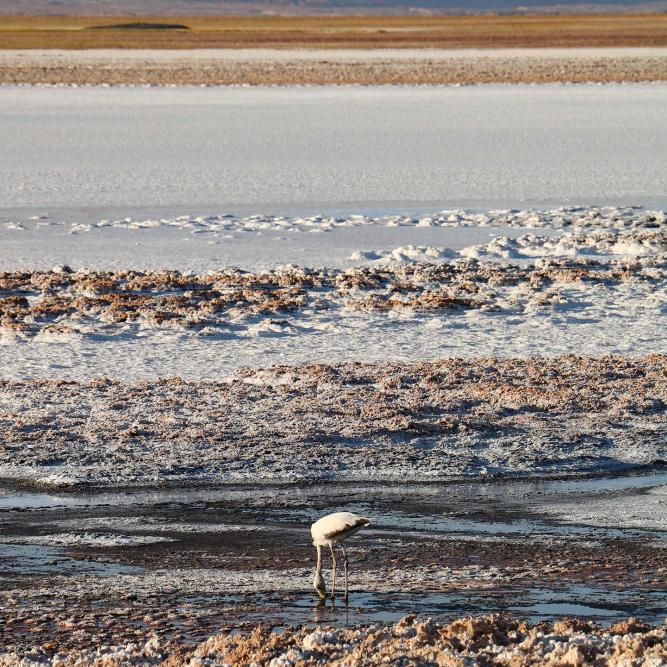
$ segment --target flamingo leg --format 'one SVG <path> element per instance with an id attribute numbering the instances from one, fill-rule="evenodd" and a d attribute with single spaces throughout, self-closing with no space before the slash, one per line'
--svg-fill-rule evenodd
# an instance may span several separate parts
<path id="1" fill-rule="evenodd" d="M 344 599 L 347 601 L 349 597 L 348 582 L 348 565 L 349 563 L 347 554 L 344 546 L 341 544 L 341 549 L 343 554 L 344 562 L 344 582 L 345 588 Z"/>
<path id="2" fill-rule="evenodd" d="M 337 566 L 336 559 L 333 547 L 333 543 L 329 543 L 332 560 L 332 591 L 331 596 L 333 600 L 335 597 L 336 573 L 336 568 Z"/>

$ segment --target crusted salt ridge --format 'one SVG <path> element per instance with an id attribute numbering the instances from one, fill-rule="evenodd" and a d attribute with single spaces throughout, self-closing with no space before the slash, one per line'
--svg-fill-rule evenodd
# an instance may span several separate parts
<path id="1" fill-rule="evenodd" d="M 69 342 L 73 336 L 90 335 L 137 334 L 140 330 L 153 328 L 235 336 L 288 335 L 335 320 L 344 312 L 403 312 L 442 313 L 454 309 L 520 313 L 547 312 L 569 303 L 575 296 L 570 289 L 573 285 L 601 286 L 614 290 L 635 282 L 651 304 L 667 281 L 667 253 L 610 260 L 544 258 L 529 266 L 498 265 L 465 258 L 450 262 L 359 267 L 346 270 L 304 268 L 289 266 L 257 274 L 231 269 L 199 275 L 176 271 L 123 271 L 107 272 L 56 267 L 51 271 L 0 272 L 0 338 L 4 344 L 31 339 L 52 342 Z M 664 238 L 654 239 L 652 232 L 644 232 L 639 240 L 657 244 L 664 244 Z M 637 305 L 641 294 L 633 289 L 632 300 Z M 595 291 L 586 290 L 586 300 L 595 299 Z"/>
<path id="2" fill-rule="evenodd" d="M 296 217 L 266 214 L 239 216 L 229 213 L 214 215 L 185 215 L 169 217 L 139 219 L 130 217 L 115 219 L 105 219 L 89 223 L 70 223 L 69 230 L 72 234 L 88 233 L 109 227 L 137 230 L 167 227 L 182 229 L 195 234 L 225 234 L 236 231 L 330 231 L 339 227 L 354 227 L 368 225 L 435 227 L 484 226 L 504 226 L 516 228 L 543 228 L 572 230 L 615 230 L 664 228 L 667 221 L 667 214 L 661 210 L 653 210 L 642 207 L 613 207 L 574 206 L 551 209 L 494 209 L 483 212 L 463 209 L 447 209 L 422 216 L 402 215 L 378 216 L 358 214 L 331 216 L 323 214 Z M 37 227 L 52 224 L 47 215 L 38 216 Z M 20 222 L 9 221 L 5 226 L 17 230 L 24 227 Z"/>
<path id="3" fill-rule="evenodd" d="M 225 382 L 187 382 L 177 379 L 131 384 L 101 379 L 88 383 L 56 381 L 0 381 L 2 412 L 14 418 L 0 420 L 0 475 L 47 486 L 259 482 L 290 482 L 319 479 L 423 481 L 486 476 L 562 476 L 654 464 L 667 458 L 664 434 L 667 423 L 667 357 L 655 354 L 643 358 L 562 356 L 554 358 L 446 360 L 405 365 L 396 363 L 286 366 L 255 371 L 243 368 Z"/>
<path id="4" fill-rule="evenodd" d="M 328 627 L 287 629 L 279 634 L 262 625 L 247 633 L 230 632 L 211 636 L 193 649 L 154 636 L 123 645 L 97 647 L 56 653 L 53 647 L 35 647 L 32 651 L 0 653 L 1 667 L 53 664 L 63 665 L 98 664 L 110 667 L 132 664 L 195 667 L 214 665 L 293 667 L 309 665 L 326 665 L 341 667 L 349 665 L 408 664 L 423 667 L 439 665 L 456 667 L 471 664 L 490 664 L 517 667 L 539 664 L 549 667 L 589 664 L 613 667 L 664 664 L 667 659 L 667 625 L 656 627 L 635 619 L 619 622 L 605 629 L 590 622 L 565 618 L 552 623 L 531 624 L 525 621 L 496 615 L 462 618 L 448 623 L 408 616 L 394 625 L 347 628 Z"/>

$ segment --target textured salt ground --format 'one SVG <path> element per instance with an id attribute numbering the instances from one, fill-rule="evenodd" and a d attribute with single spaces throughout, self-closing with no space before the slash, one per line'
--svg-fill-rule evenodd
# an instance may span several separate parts
<path id="1" fill-rule="evenodd" d="M 634 614 L 659 624 L 665 602 L 664 531 L 623 528 L 622 511 L 610 518 L 610 528 L 562 525 L 550 518 L 549 510 L 566 502 L 573 508 L 585 508 L 591 501 L 638 500 L 665 482 L 665 473 L 642 477 L 500 484 L 405 486 L 322 485 L 297 490 L 265 487 L 181 491 L 26 497 L 17 493 L 4 496 L 0 566 L 3 576 L 0 610 L 6 651 L 22 653 L 41 646 L 45 655 L 103 644 L 145 643 L 154 634 L 162 647 L 169 641 L 190 645 L 222 628 L 254 629 L 256 622 L 284 625 L 347 624 L 395 621 L 409 609 L 441 619 L 500 610 L 535 621 L 573 614 L 608 624 Z M 308 589 L 314 561 L 306 527 L 315 516 L 335 507 L 355 507 L 373 516 L 374 525 L 350 544 L 353 570 L 351 606 L 319 607 Z M 44 544 L 66 526 L 82 535 L 104 524 L 120 536 L 165 536 L 164 527 L 175 543 L 129 546 L 123 541 L 96 546 L 84 542 L 64 550 L 20 546 L 22 537 L 41 534 Z"/>
<path id="2" fill-rule="evenodd" d="M 145 379 L 160 374 L 196 379 L 218 378 L 235 371 L 239 364 L 302 363 L 326 358 L 396 360 L 489 354 L 501 356 L 577 352 L 591 354 L 664 352 L 664 212 L 630 207 L 564 207 L 546 210 L 444 211 L 421 215 L 249 216 L 185 216 L 103 220 L 76 216 L 70 223 L 55 214 L 6 218 L 0 237 L 7 251 L 3 265 L 14 272 L 3 274 L 1 360 L 4 378 L 56 377 L 86 379 L 100 375 L 126 379 Z M 316 265 L 339 266 L 347 271 L 307 270 L 287 266 L 262 274 L 261 266 L 275 268 L 297 257 Z M 117 269 L 112 275 L 96 271 L 44 271 L 55 264 Z M 515 268 L 461 261 L 468 258 L 517 264 Z M 237 263 L 255 275 L 219 267 Z M 165 264 L 182 268 L 182 272 L 156 270 Z M 439 263 L 417 269 L 407 264 Z M 144 267 L 150 272 L 122 271 Z"/>
<path id="3" fill-rule="evenodd" d="M 437 84 L 654 81 L 667 79 L 667 50 L 663 48 L 636 48 L 574 49 L 514 49 L 480 50 L 401 49 L 341 50 L 330 49 L 302 50 L 286 49 L 276 50 L 262 49 L 169 51 L 113 50 L 62 51 L 56 50 L 0 51 L 0 82 L 18 84 L 149 84 L 153 85 L 306 84 Z"/>
<path id="4" fill-rule="evenodd" d="M 0 138 L 5 162 L 0 177 L 0 198 L 7 207 L 115 207 L 120 217 L 132 216 L 134 206 L 166 206 L 224 211 L 239 206 L 267 206 L 275 212 L 282 206 L 379 202 L 412 203 L 433 201 L 452 206 L 501 201 L 500 206 L 516 206 L 526 202 L 591 202 L 665 206 L 664 174 L 667 170 L 666 83 L 628 85 L 435 87 L 138 88 L 4 88 L 0 97 Z"/>
<path id="5" fill-rule="evenodd" d="M 174 590 L 174 578 L 182 578 L 182 584 L 187 586 L 189 583 L 190 588 L 200 586 L 202 591 L 209 593 L 213 587 L 217 587 L 237 590 L 243 586 L 243 581 L 245 581 L 246 590 L 266 590 L 275 585 L 275 573 L 270 571 L 260 572 L 256 575 L 245 575 L 240 582 L 239 577 L 232 575 L 230 576 L 228 572 L 218 573 L 214 576 L 208 573 L 201 575 L 198 573 L 192 573 L 186 574 L 181 570 L 175 567 L 173 571 L 156 576 L 149 575 L 141 579 L 133 580 L 132 582 L 140 592 L 140 596 L 145 594 L 149 596 L 151 591 L 159 590 L 164 591 L 165 596 L 160 599 L 153 598 L 147 602 L 146 606 L 142 607 L 144 599 L 137 605 L 130 614 L 119 610 L 121 618 L 128 617 L 128 623 L 135 623 L 136 637 L 140 638 L 145 637 L 146 629 L 146 624 L 155 623 L 155 627 L 164 627 L 160 618 L 152 619 L 150 615 L 154 612 L 156 601 L 159 608 L 163 610 L 168 606 L 167 596 Z M 630 439 L 639 438 L 639 436 L 635 429 L 636 421 L 644 421 L 647 413 L 653 414 L 653 416 L 649 416 L 648 421 L 655 429 L 654 434 L 649 434 L 648 441 L 648 450 L 644 445 L 644 441 L 639 449 L 623 447 L 624 450 L 622 456 L 621 465 L 633 465 L 639 463 L 654 462 L 658 459 L 650 458 L 656 455 L 656 451 L 660 452 L 659 448 L 660 444 L 656 434 L 664 433 L 664 425 L 660 421 L 660 415 L 661 405 L 664 407 L 664 399 L 660 397 L 661 404 L 656 403 L 651 406 L 642 405 L 638 407 L 634 405 L 629 406 L 622 401 L 620 409 L 618 403 L 603 401 L 605 408 L 609 408 L 611 413 L 615 415 L 619 413 L 615 409 L 619 408 L 623 423 L 626 427 L 628 417 L 632 423 Z M 615 553 L 618 554 L 606 561 L 607 565 L 601 565 L 599 561 L 595 561 L 595 568 L 603 567 L 608 569 L 603 578 L 608 582 L 616 578 L 620 578 L 627 582 L 627 578 L 622 575 L 627 571 L 623 569 L 622 563 L 629 561 L 641 561 L 643 565 L 647 564 L 647 569 L 642 571 L 638 574 L 638 578 L 641 584 L 645 588 L 650 588 L 658 570 L 660 561 L 656 554 L 646 557 L 645 543 L 643 542 L 635 547 L 635 551 L 627 551 L 628 547 L 624 547 Z M 489 581 L 498 578 L 502 581 L 506 581 L 508 576 L 512 576 L 518 572 L 510 570 L 504 574 L 499 574 L 489 566 L 488 570 L 481 573 L 473 569 L 459 568 L 457 575 L 452 577 L 450 572 L 441 567 L 439 563 L 433 570 L 427 569 L 415 569 L 415 573 L 421 578 L 436 577 L 444 577 L 440 581 L 444 582 L 445 575 L 448 582 L 455 581 L 459 583 L 464 583 L 472 581 L 482 589 L 486 590 Z M 108 598 L 109 590 L 116 591 L 121 595 L 127 595 L 128 580 L 121 577 L 110 586 L 109 584 L 95 584 L 87 580 L 82 581 L 80 586 L 74 586 L 75 597 L 73 598 L 66 595 L 61 595 L 61 600 L 70 608 L 82 605 L 82 599 L 85 599 L 85 594 L 89 594 L 92 589 L 93 592 L 99 591 L 98 597 L 92 601 L 93 605 L 99 602 L 103 597 Z M 39 611 L 40 607 L 44 608 L 45 600 L 53 595 L 53 582 L 52 577 L 49 577 L 48 586 L 45 591 L 38 589 L 37 594 L 38 598 L 34 598 L 34 604 L 31 608 L 24 593 L 20 594 L 17 599 L 27 610 L 27 614 L 20 619 L 21 624 L 25 623 L 28 628 L 35 625 L 34 621 L 38 618 L 37 628 L 42 621 L 47 626 L 52 637 L 52 629 L 49 625 L 53 620 L 53 616 L 50 615 L 51 611 Z M 587 442 L 584 453 L 585 456 L 590 457 L 585 465 L 593 463 L 593 465 L 597 464 L 599 455 L 602 453 L 603 457 L 602 465 L 606 465 L 610 464 L 614 466 L 618 464 L 617 452 L 608 448 L 609 443 L 605 434 L 605 441 L 600 448 L 599 441 L 595 441 L 594 446 L 589 447 L 591 441 Z M 82 621 L 81 625 L 84 627 L 84 636 L 87 631 L 92 632 L 85 638 L 89 645 L 92 633 L 100 633 L 98 625 L 101 616 L 96 612 L 89 609 L 84 602 L 82 613 L 82 617 L 78 619 L 74 618 L 74 624 L 78 625 L 77 621 Z M 90 535 L 92 540 L 98 539 L 97 544 L 111 544 L 115 534 L 119 544 L 122 543 L 123 535 L 127 534 L 127 528 L 119 533 L 114 533 L 108 530 L 100 530 L 95 528 L 93 524 L 87 524 L 91 527 L 82 532 L 87 535 Z M 283 573 L 286 575 L 284 580 L 288 586 L 302 586 L 303 579 L 307 579 L 309 572 L 309 567 L 298 567 L 297 563 L 290 571 Z M 139 440 L 150 436 L 146 431 L 150 431 L 151 425 L 149 424 L 147 430 L 142 432 L 146 424 L 141 424 L 127 423 L 128 433 L 126 434 L 130 440 L 139 438 Z M 73 527 L 71 525 L 59 525 L 53 537 L 62 536 L 57 539 L 64 540 L 63 535 L 68 535 L 67 539 L 72 548 L 78 548 L 74 546 L 76 542 L 71 536 L 76 533 L 72 533 Z M 647 349 L 655 349 L 655 340 L 650 341 L 651 335 L 651 330 L 649 326 L 643 333 L 647 337 L 644 343 L 640 340 L 633 337 L 631 349 L 636 352 L 644 344 L 651 347 Z M 105 567 L 98 565 L 94 566 L 100 570 L 104 570 L 106 574 L 114 575 L 114 568 L 130 568 L 137 567 L 137 561 L 142 559 L 139 559 L 134 555 L 135 564 L 123 563 L 112 563 Z M 151 549 L 158 549 L 160 542 L 155 545 L 147 545 L 137 548 L 146 550 L 146 554 L 142 557 L 144 561 L 144 565 L 150 562 L 152 557 L 154 564 L 156 559 L 161 559 L 160 551 L 151 552 Z M 38 453 L 35 461 L 39 460 L 39 465 L 46 464 L 47 467 L 61 467 L 58 460 L 53 460 L 48 453 L 45 457 L 43 451 Z M 476 470 L 475 466 L 480 465 L 479 470 L 480 474 L 489 473 L 493 474 L 497 472 L 493 467 L 484 466 L 484 461 L 475 460 L 474 457 L 468 462 L 472 462 L 472 469 Z M 641 397 L 646 396 L 646 387 L 640 382 L 634 387 L 623 387 L 622 389 L 628 392 L 632 396 L 635 392 Z M 46 480 L 58 484 L 67 483 L 71 481 L 81 481 L 82 477 L 76 477 L 80 471 L 76 469 L 74 477 L 68 477 L 66 473 L 63 477 L 56 476 L 55 480 Z M 177 468 L 178 463 L 175 458 L 168 457 L 180 453 L 175 449 L 168 452 L 166 456 L 168 472 L 172 472 L 176 469 L 173 465 L 175 462 Z M 82 414 L 78 413 L 73 424 L 75 431 L 80 428 L 86 419 L 90 419 L 85 407 Z M 647 591 L 644 598 L 640 596 L 633 598 L 633 603 L 636 608 L 648 608 L 646 601 L 650 599 Z M 231 613 L 237 613 L 240 611 L 239 606 L 239 600 L 235 599 L 227 599 L 227 610 Z M 405 579 L 392 573 L 387 582 L 395 587 L 405 584 Z M 591 553 L 586 551 L 586 558 L 582 555 L 577 561 L 577 565 L 583 576 L 588 577 L 590 571 L 582 568 L 581 562 L 587 560 Z M 111 460 L 117 461 L 128 454 L 128 450 L 118 447 L 118 452 L 111 454 Z M 599 382 L 599 376 L 593 375 L 592 377 L 588 377 L 582 382 L 586 385 L 592 385 L 597 386 Z M 562 573 L 566 571 L 568 567 L 573 570 L 572 564 L 568 565 L 557 562 L 554 571 Z M 275 450 L 264 452 L 268 455 L 265 460 L 271 466 L 275 461 Z M 119 469 L 121 474 L 133 474 L 132 470 L 126 467 L 126 461 L 122 460 Z M 398 426 L 399 438 L 403 437 L 403 430 L 410 430 L 410 425 L 401 422 Z M 68 627 L 68 619 L 72 617 L 71 616 L 65 616 L 59 621 L 63 621 L 64 627 L 60 629 L 66 631 L 71 635 L 71 627 Z M 607 433 L 609 424 L 603 418 L 599 432 L 595 431 L 596 438 L 600 432 Z M 519 450 L 519 443 L 517 439 L 516 447 L 512 453 L 512 463 L 518 462 L 522 466 L 525 462 L 513 457 Z M 63 587 L 58 591 L 65 591 L 72 588 L 72 582 L 63 580 L 60 584 Z M 359 581 L 364 584 L 368 584 L 373 580 L 372 573 L 361 577 Z M 83 479 L 89 481 L 96 478 L 97 471 L 93 469 L 91 477 L 87 475 L 92 472 L 88 469 Z M 119 632 L 114 635 L 113 630 L 109 636 L 111 642 L 123 636 L 124 632 Z M 547 564 L 546 567 L 554 567 L 554 561 L 553 554 L 549 553 L 549 558 L 545 560 Z M 95 547 L 86 547 L 86 539 L 79 538 L 79 549 L 90 549 Z M 256 604 L 256 600 L 251 600 L 249 604 L 245 606 L 245 610 L 251 613 L 252 608 Z M 618 308 L 620 303 L 624 305 L 629 302 L 617 299 L 609 299 Z M 16 364 L 16 360 L 21 358 L 15 355 L 12 358 L 12 362 L 6 366 L 11 370 Z M 52 567 L 58 567 L 58 559 L 63 556 L 60 554 L 54 554 L 52 560 L 56 561 Z M 27 544 L 25 545 L 13 545 L 19 547 L 23 546 L 27 548 L 38 548 L 39 544 Z M 188 564 L 189 554 L 182 554 L 182 559 L 181 563 Z M 395 463 L 400 463 L 404 453 L 400 452 L 398 456 L 399 461 L 388 461 L 392 466 Z M 67 614 L 67 607 L 58 609 L 57 615 Z M 32 428 L 37 423 L 28 423 L 26 432 L 30 433 Z M 12 602 L 13 608 L 13 612 L 12 616 L 16 619 L 16 602 Z M 186 612 L 183 619 L 185 623 L 192 623 L 192 616 L 188 620 Z M 446 549 L 434 552 L 442 556 L 448 553 Z M 120 347 L 115 349 L 114 354 L 123 354 L 123 349 Z M 108 621 L 112 620 L 111 618 L 102 616 L 103 622 L 106 626 Z M 498 551 L 497 543 L 493 543 L 492 549 L 494 553 Z M 95 417 L 90 423 L 92 427 L 96 427 L 97 423 Z M 613 461 L 611 461 L 604 457 L 611 452 Z M 194 402 L 196 403 L 200 397 L 195 391 Z M 509 408 L 510 412 L 517 408 L 513 403 Z M 196 439 L 200 437 L 197 433 L 189 432 Z M 646 294 L 639 300 L 646 304 Z M 645 501 L 640 504 L 644 509 L 649 502 Z M 213 602 L 218 604 L 224 601 L 218 598 Z M 574 453 L 575 459 L 581 450 L 577 449 Z M 17 346 L 9 353 L 14 353 L 21 346 Z M 657 395 L 662 396 L 664 392 L 660 388 Z M 164 537 L 169 534 L 162 531 L 160 537 Z M 172 562 L 176 566 L 179 558 L 175 558 Z M 629 441 L 626 438 L 621 444 L 627 445 Z M 325 456 L 323 460 L 326 466 L 329 462 Z M 211 347 L 206 350 L 210 359 Z M 177 470 L 176 476 L 181 474 L 184 470 Z M 37 374 L 44 375 L 44 366 L 41 366 L 42 372 Z M 405 604 L 405 599 L 396 604 L 400 607 L 401 603 Z M 571 459 L 572 452 L 568 450 L 567 454 Z M 486 414 L 480 415 L 480 422 L 486 415 Z M 28 459 L 31 459 L 32 453 L 28 452 Z M 44 536 L 38 536 L 40 540 L 44 541 Z M 158 368 L 164 369 L 168 366 L 158 366 Z M 657 442 L 657 447 L 653 449 L 651 447 Z M 503 405 L 504 410 L 508 409 L 508 405 Z M 495 459 L 492 463 L 497 464 L 499 460 Z M 149 615 L 149 620 L 145 620 L 145 615 Z M 181 396 L 171 397 L 180 400 Z M 88 456 L 88 452 L 84 452 L 84 457 Z M 90 552 L 84 556 L 90 558 Z M 206 562 L 206 558 L 201 558 L 202 562 Z M 278 595 L 274 599 L 278 604 Z M 48 413 L 52 410 L 53 406 L 47 410 Z M 588 595 L 596 595 L 596 592 L 590 593 Z M 433 574 L 434 571 L 440 573 L 439 575 Z M 639 321 L 635 316 L 635 324 Z M 37 420 L 41 423 L 41 415 Z M 314 437 L 317 438 L 319 434 L 315 433 Z M 145 441 L 142 441 L 141 446 L 145 445 Z M 369 320 L 363 322 L 366 326 Z M 90 368 L 95 368 L 94 362 Z M 468 422 L 463 425 L 468 428 Z M 133 444 L 130 448 L 130 456 L 132 450 Z M 507 322 L 503 322 L 503 326 L 506 326 Z M 52 358 L 51 362 L 58 362 Z M 297 597 L 296 604 L 300 604 Z M 582 290 L 580 298 L 584 295 Z M 167 347 L 169 353 L 173 352 Z M 521 411 L 523 403 L 518 410 Z M 79 635 L 78 639 L 82 639 L 83 637 Z M 608 320 L 605 320 L 605 324 L 608 324 Z M 271 387 L 274 383 L 271 379 Z M 50 413 L 46 417 L 50 419 Z M 208 435 L 204 433 L 204 439 Z M 342 461 L 346 463 L 344 456 Z M 46 535 L 46 541 L 50 537 Z M 283 545 L 285 541 L 283 537 L 282 541 Z M 89 541 L 88 544 L 96 544 Z M 175 549 L 176 553 L 181 550 Z M 25 537 L 36 537 L 29 535 Z M 128 603 L 132 601 L 127 598 Z M 125 598 L 118 598 L 125 601 Z M 513 374 L 516 369 L 512 369 Z M 91 409 L 91 414 L 95 411 Z M 88 436 L 88 431 L 84 438 Z M 618 444 L 614 442 L 614 447 Z M 391 452 L 394 456 L 396 452 Z M 385 541 L 384 546 L 388 546 Z M 151 553 L 156 554 L 151 557 Z M 130 575 L 125 570 L 124 573 Z M 627 611 L 624 606 L 623 611 Z M 148 471 L 152 474 L 154 471 Z M 243 533 L 245 531 L 236 531 Z M 654 497 L 651 502 L 655 501 Z M 95 370 L 99 371 L 99 367 Z M 479 422 L 475 423 L 479 426 Z M 175 428 L 179 425 L 174 425 Z M 591 516 L 590 511 L 588 516 Z M 194 403 L 192 409 L 194 410 Z M 577 445 L 582 444 L 578 442 Z M 651 494 L 654 496 L 658 494 Z M 32 613 L 30 609 L 34 610 Z"/>
<path id="6" fill-rule="evenodd" d="M 223 334 L 204 335 L 184 329 L 161 326 L 123 332 L 113 325 L 106 332 L 112 335 L 90 335 L 50 329 L 30 342 L 12 334 L 7 345 L 0 345 L 0 364 L 3 378 L 18 380 L 56 379 L 87 382 L 101 376 L 128 382 L 150 381 L 156 377 L 181 377 L 189 381 L 214 380 L 230 376 L 243 366 L 260 368 L 273 364 L 317 364 L 320 360 L 414 363 L 420 359 L 436 360 L 444 357 L 475 358 L 481 354 L 498 357 L 560 355 L 568 354 L 641 356 L 667 350 L 664 316 L 664 292 L 626 283 L 619 288 L 596 287 L 593 296 L 584 284 L 558 291 L 551 311 L 538 294 L 535 311 L 522 312 L 524 300 L 509 302 L 510 311 L 448 310 L 441 313 L 413 313 L 407 308 L 395 313 L 351 312 L 332 322 L 324 312 L 323 320 L 278 316 L 253 316 Z"/>
<path id="7" fill-rule="evenodd" d="M 499 357 L 572 353 L 599 355 L 609 353 L 639 355 L 666 351 L 667 340 L 662 321 L 666 309 L 664 231 L 661 227 L 601 230 L 558 237 L 528 236 L 515 241 L 503 237 L 456 252 L 412 245 L 393 250 L 390 258 L 374 253 L 364 266 L 344 270 L 307 269 L 291 266 L 251 273 L 226 268 L 200 274 L 174 271 L 75 271 L 63 266 L 50 271 L 17 271 L 1 273 L 0 324 L 0 364 L 4 378 L 27 379 L 47 377 L 87 380 L 101 375 L 131 381 L 170 375 L 192 380 L 225 378 L 243 365 L 260 367 L 273 363 L 303 364 L 323 359 L 397 361 L 490 355 Z M 630 251 L 634 256 L 606 254 Z M 503 264 L 508 254 L 516 264 Z"/>
<path id="8" fill-rule="evenodd" d="M 225 382 L 187 382 L 177 379 L 132 384 L 101 379 L 89 383 L 36 381 L 1 383 L 0 473 L 7 478 L 57 487 L 80 484 L 108 486 L 220 482 L 290 482 L 323 479 L 368 480 L 429 480 L 486 475 L 515 476 L 558 475 L 619 469 L 664 462 L 667 391 L 664 356 L 655 354 L 640 358 L 623 357 L 447 360 L 411 364 L 353 364 L 243 369 Z"/>
<path id="9" fill-rule="evenodd" d="M 585 287 L 591 300 L 601 291 L 616 294 L 615 307 L 626 291 L 632 291 L 636 302 L 643 292 L 645 302 L 660 302 L 653 297 L 665 284 L 667 238 L 662 232 L 580 238 L 581 246 L 594 257 L 597 251 L 612 252 L 618 247 L 638 253 L 635 257 L 602 262 L 596 259 L 548 260 L 525 266 L 481 264 L 474 260 L 479 256 L 523 256 L 566 247 L 566 239 L 523 237 L 516 241 L 501 236 L 488 244 L 462 249 L 457 262 L 432 264 L 434 257 L 453 252 L 413 246 L 397 249 L 387 258 L 373 254 L 375 266 L 342 271 L 285 266 L 256 274 L 235 270 L 210 271 L 203 274 L 173 271 L 75 271 L 62 265 L 49 271 L 0 272 L 0 330 L 4 344 L 29 340 L 56 341 L 81 336 L 137 335 L 147 329 L 184 330 L 206 335 L 241 336 L 260 332 L 286 335 L 334 327 L 337 319 L 357 312 L 413 315 L 473 311 L 531 315 L 553 315 L 553 310 L 572 311 L 576 309 L 573 291 Z M 413 265 L 415 260 L 428 260 L 427 264 Z M 578 244 L 570 244 L 575 253 Z"/>

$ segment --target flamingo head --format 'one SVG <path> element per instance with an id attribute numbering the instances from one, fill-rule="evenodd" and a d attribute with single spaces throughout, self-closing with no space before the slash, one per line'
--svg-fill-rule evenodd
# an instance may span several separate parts
<path id="1" fill-rule="evenodd" d="M 321 599 L 324 599 L 326 596 L 326 586 L 324 578 L 319 570 L 315 574 L 313 581 L 313 586 L 315 590 L 318 594 Z"/>

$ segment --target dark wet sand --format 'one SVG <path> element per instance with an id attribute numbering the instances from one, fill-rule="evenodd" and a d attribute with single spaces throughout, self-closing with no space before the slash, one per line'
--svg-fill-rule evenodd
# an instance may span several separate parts
<path id="1" fill-rule="evenodd" d="M 322 624 L 346 625 L 395 622 L 410 611 L 446 621 L 465 616 L 500 612 L 535 622 L 574 615 L 606 625 L 633 616 L 659 624 L 667 607 L 667 570 L 664 558 L 665 531 L 615 526 L 599 527 L 563 524 L 549 510 L 565 502 L 576 508 L 598 501 L 636 500 L 667 481 L 664 472 L 649 476 L 594 480 L 416 486 L 231 487 L 222 489 L 52 496 L 35 494 L 5 496 L 0 504 L 2 512 L 0 642 L 20 652 L 45 643 L 57 650 L 86 649 L 93 644 L 117 644 L 157 635 L 162 640 L 191 645 L 224 629 L 254 629 L 258 622 L 280 627 Z M 356 509 L 374 518 L 374 524 L 350 543 L 352 567 L 351 598 L 347 608 L 341 600 L 320 606 L 310 587 L 314 554 L 307 529 L 315 517 L 337 508 Z M 176 540 L 141 546 L 91 547 L 51 547 L 10 544 L 27 540 L 48 541 L 60 535 L 142 535 Z"/>

